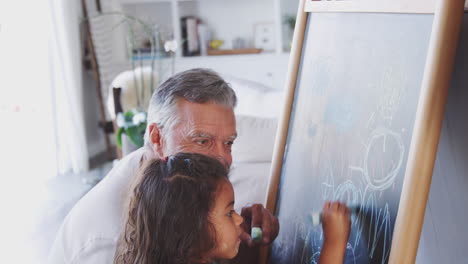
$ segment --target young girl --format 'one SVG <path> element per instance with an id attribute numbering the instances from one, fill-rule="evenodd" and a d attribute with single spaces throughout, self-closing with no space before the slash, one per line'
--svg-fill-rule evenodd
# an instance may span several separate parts
<path id="1" fill-rule="evenodd" d="M 219 259 L 233 259 L 237 254 L 240 243 L 242 217 L 234 211 L 234 194 L 232 186 L 227 177 L 228 172 L 221 163 L 214 159 L 198 154 L 180 153 L 163 160 L 150 160 L 140 173 L 139 178 L 132 192 L 128 207 L 128 213 L 115 258 L 114 263 L 165 264 L 176 264 L 209 263 Z"/>
<path id="2" fill-rule="evenodd" d="M 151 160 L 144 166 L 137 179 L 135 186 L 131 188 L 131 192 L 124 229 L 120 239 L 114 262 L 116 264 L 182 264 L 211 263 L 217 260 L 232 259 L 237 255 L 240 243 L 242 217 L 234 211 L 234 195 L 233 188 L 227 177 L 228 172 L 222 164 L 214 159 L 200 154 L 180 153 L 163 160 Z M 343 263 L 349 231 L 349 211 L 344 204 L 327 202 L 324 207 L 322 218 L 325 236 L 321 257 L 319 263 Z"/>

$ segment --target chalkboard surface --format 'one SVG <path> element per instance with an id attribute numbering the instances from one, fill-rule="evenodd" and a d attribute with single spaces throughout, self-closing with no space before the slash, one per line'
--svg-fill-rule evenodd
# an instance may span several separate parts
<path id="1" fill-rule="evenodd" d="M 351 234 L 348 242 L 345 263 L 387 263 L 389 255 L 392 237 L 406 165 L 433 19 L 433 15 L 425 14 L 320 13 L 312 13 L 308 17 L 305 37 L 286 147 L 283 162 L 276 211 L 280 221 L 281 230 L 270 251 L 270 263 L 317 263 L 323 241 L 322 226 L 312 226 L 308 216 L 312 212 L 320 211 L 325 200 L 340 200 L 361 206 L 361 211 L 353 218 Z"/>

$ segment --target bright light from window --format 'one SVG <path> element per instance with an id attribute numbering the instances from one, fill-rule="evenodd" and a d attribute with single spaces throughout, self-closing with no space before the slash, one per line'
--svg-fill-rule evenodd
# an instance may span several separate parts
<path id="1" fill-rule="evenodd" d="M 3 250 L 2 263 L 38 263 L 28 236 L 35 219 L 37 204 L 47 198 L 44 187 L 44 180 L 56 174 L 55 154 L 55 147 L 53 131 L 53 122 L 51 112 L 52 107 L 50 99 L 50 71 L 48 58 L 49 20 L 48 7 L 49 1 L 39 1 L 35 0 L 21 1 L 0 1 L 0 122 L 2 123 L 0 131 L 0 157 L 1 163 L 0 170 L 0 204 L 3 212 L 0 227 L 1 232 L 0 246 Z"/>

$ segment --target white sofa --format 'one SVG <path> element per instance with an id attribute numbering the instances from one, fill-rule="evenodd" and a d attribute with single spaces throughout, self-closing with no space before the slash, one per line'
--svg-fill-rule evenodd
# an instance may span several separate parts
<path id="1" fill-rule="evenodd" d="M 270 169 L 278 118 L 282 110 L 283 100 L 283 92 L 274 89 L 255 82 L 245 80 L 231 76 L 223 75 L 223 77 L 231 86 L 235 91 L 238 98 L 238 103 L 235 110 L 238 136 L 233 146 L 232 154 L 233 156 L 233 162 L 230 174 L 230 179 L 234 187 L 235 195 L 235 208 L 238 212 L 242 207 L 248 203 L 260 203 L 265 204 L 266 200 L 267 188 L 270 173 Z"/>

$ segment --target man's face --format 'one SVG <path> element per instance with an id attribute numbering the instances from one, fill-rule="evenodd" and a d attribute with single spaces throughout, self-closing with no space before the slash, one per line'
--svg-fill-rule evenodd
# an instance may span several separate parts
<path id="1" fill-rule="evenodd" d="M 177 113 L 179 120 L 170 133 L 162 136 L 162 150 L 163 156 L 169 156 L 181 152 L 190 152 L 203 154 L 217 159 L 228 168 L 232 164 L 231 148 L 236 136 L 235 118 L 233 110 L 219 105 L 210 103 L 206 104 L 191 103 L 185 100 L 180 100 L 177 105 Z"/>

